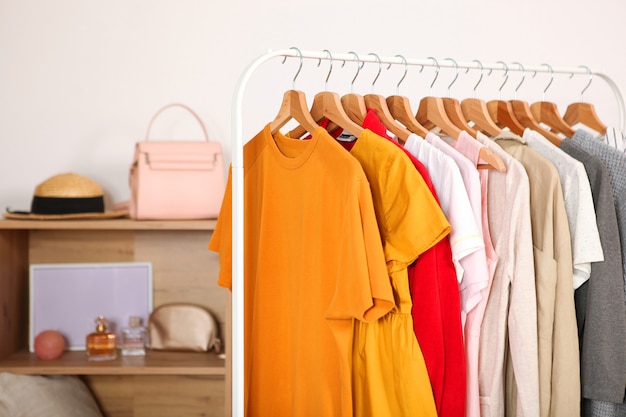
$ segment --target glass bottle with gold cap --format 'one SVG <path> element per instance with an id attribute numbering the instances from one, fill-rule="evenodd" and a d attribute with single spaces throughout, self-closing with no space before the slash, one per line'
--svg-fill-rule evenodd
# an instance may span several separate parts
<path id="1" fill-rule="evenodd" d="M 108 320 L 103 316 L 98 316 L 95 321 L 96 325 L 96 331 L 86 336 L 86 353 L 89 361 L 97 361 L 112 360 L 117 358 L 117 336 L 108 330 Z"/>

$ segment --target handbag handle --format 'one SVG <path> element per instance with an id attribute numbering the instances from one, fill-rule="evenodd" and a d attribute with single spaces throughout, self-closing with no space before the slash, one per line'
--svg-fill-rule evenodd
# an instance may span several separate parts
<path id="1" fill-rule="evenodd" d="M 198 122 L 203 132 L 206 141 L 209 142 L 209 137 L 205 126 L 202 120 L 198 114 L 188 106 L 184 104 L 175 102 L 176 103 L 171 103 L 164 106 L 156 112 L 150 121 L 146 133 L 145 140 L 148 141 L 149 139 L 151 129 L 154 122 L 157 117 L 164 111 L 170 108 L 175 107 L 180 107 L 186 110 L 193 115 Z"/>

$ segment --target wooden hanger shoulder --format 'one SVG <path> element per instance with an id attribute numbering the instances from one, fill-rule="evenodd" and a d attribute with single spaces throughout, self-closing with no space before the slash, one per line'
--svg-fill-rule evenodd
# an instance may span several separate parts
<path id="1" fill-rule="evenodd" d="M 572 127 L 577 124 L 580 123 L 592 129 L 601 134 L 606 134 L 607 127 L 601 120 L 597 114 L 595 108 L 591 103 L 581 102 L 569 104 L 562 118 Z"/>
<path id="2" fill-rule="evenodd" d="M 525 128 L 517 119 L 514 114 L 511 104 L 507 101 L 501 100 L 492 100 L 487 103 L 487 108 L 490 115 L 495 124 L 501 128 L 507 128 L 514 133 L 521 136 L 523 133 Z"/>
<path id="3" fill-rule="evenodd" d="M 428 96 L 421 99 L 416 116 L 416 119 L 420 124 L 428 129 L 435 127 L 439 127 L 444 133 L 456 139 L 459 137 L 461 131 L 448 117 L 442 100 L 438 97 Z"/>
<path id="4" fill-rule="evenodd" d="M 384 97 L 376 94 L 369 94 L 364 96 L 366 107 L 369 109 L 373 109 L 378 117 L 388 130 L 392 132 L 400 141 L 404 142 L 407 140 L 411 133 L 407 128 L 398 124 L 391 114 L 388 108 L 387 103 Z"/>
<path id="5" fill-rule="evenodd" d="M 388 96 L 386 100 L 391 116 L 406 127 L 411 132 L 423 138 L 428 134 L 428 130 L 416 120 L 410 105 L 409 99 L 407 97 L 398 95 Z"/>
<path id="6" fill-rule="evenodd" d="M 555 103 L 551 102 L 542 101 L 540 102 L 536 102 L 530 105 L 531 111 L 536 121 L 547 125 L 552 130 L 558 133 L 560 133 L 568 137 L 572 137 L 576 131 L 562 118 Z"/>
<path id="7" fill-rule="evenodd" d="M 296 90 L 289 90 L 285 92 L 278 114 L 270 124 L 270 129 L 273 135 L 290 120 L 295 119 L 304 129 L 310 133 L 312 133 L 318 125 L 311 115 L 308 109 L 305 95 L 302 91 Z"/>
<path id="8" fill-rule="evenodd" d="M 501 133 L 501 128 L 497 126 L 491 118 L 486 104 L 483 100 L 475 98 L 466 98 L 461 103 L 462 112 L 468 122 L 474 123 L 474 128 L 492 136 L 496 136 Z"/>
<path id="9" fill-rule="evenodd" d="M 510 102 L 516 118 L 524 127 L 532 129 L 543 135 L 547 139 L 556 146 L 559 146 L 562 140 L 558 135 L 542 127 L 535 119 L 530 108 L 530 106 L 526 101 L 518 100 L 511 100 Z"/>

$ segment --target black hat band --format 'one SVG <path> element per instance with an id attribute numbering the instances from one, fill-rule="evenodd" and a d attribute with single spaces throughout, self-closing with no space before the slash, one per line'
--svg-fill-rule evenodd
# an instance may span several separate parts
<path id="1" fill-rule="evenodd" d="M 104 201 L 103 196 L 70 198 L 66 197 L 44 197 L 34 196 L 31 205 L 31 213 L 50 215 L 66 214 L 89 213 L 104 213 Z"/>

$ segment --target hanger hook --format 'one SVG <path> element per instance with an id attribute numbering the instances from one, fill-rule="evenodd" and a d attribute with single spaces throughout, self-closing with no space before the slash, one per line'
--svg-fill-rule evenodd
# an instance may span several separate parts
<path id="1" fill-rule="evenodd" d="M 440 69 L 440 65 L 437 59 L 433 57 L 429 57 L 426 59 L 430 59 L 433 60 L 433 61 L 436 66 L 435 73 L 435 77 L 431 83 L 429 89 L 431 97 L 432 95 L 432 89 L 438 77 Z"/>
<path id="2" fill-rule="evenodd" d="M 443 60 L 447 60 L 450 61 L 454 64 L 456 73 L 454 78 L 448 86 L 447 88 L 448 92 L 448 96 L 449 98 L 451 94 L 450 93 L 452 85 L 455 83 L 459 75 L 459 66 L 456 60 L 452 58 L 446 58 Z"/>
<path id="3" fill-rule="evenodd" d="M 517 93 L 519 89 L 525 80 L 526 72 L 526 71 L 523 65 L 519 62 L 516 61 L 512 63 L 518 65 L 520 69 L 522 72 L 522 77 L 519 83 L 516 87 L 514 91 L 514 99 L 517 99 Z"/>
<path id="4" fill-rule="evenodd" d="M 405 57 L 401 55 L 396 55 L 396 57 L 398 57 L 403 61 L 404 67 L 404 73 L 400 80 L 399 81 L 396 86 L 396 95 L 399 95 L 399 90 L 401 82 L 402 83 L 406 76 L 408 71 L 408 63 Z M 389 69 L 391 65 L 390 63 L 390 66 L 387 68 Z"/>
<path id="5" fill-rule="evenodd" d="M 293 49 L 297 51 L 299 56 L 299 67 L 292 81 L 292 89 L 295 90 L 295 82 L 302 68 L 303 64 L 303 55 L 300 49 L 296 47 L 291 47 L 288 49 Z M 282 63 L 283 64 L 286 62 L 287 56 L 284 56 Z"/>
<path id="6" fill-rule="evenodd" d="M 372 55 L 376 58 L 379 67 L 378 72 L 371 85 L 371 90 L 373 94 L 375 90 L 375 83 L 380 75 L 382 70 L 382 62 L 380 57 L 375 53 L 370 53 L 367 55 Z"/>
<path id="7" fill-rule="evenodd" d="M 333 64 L 333 58 L 331 53 L 328 49 L 324 49 L 323 52 L 326 52 L 329 58 L 330 63 L 329 66 L 329 71 L 326 77 L 325 82 L 325 91 L 328 91 L 328 81 L 330 76 L 332 72 Z M 321 64 L 322 58 L 319 58 L 319 60 L 317 66 L 319 67 Z"/>
<path id="8" fill-rule="evenodd" d="M 351 93 L 353 93 L 354 87 L 354 83 L 365 63 L 360 60 L 360 58 L 357 53 L 351 51 L 347 53 L 355 56 L 357 64 L 357 71 L 351 82 L 351 90 L 350 88 Z M 343 68 L 346 62 L 346 60 L 344 60 L 342 64 L 342 68 Z"/>
<path id="9" fill-rule="evenodd" d="M 504 86 L 507 82 L 509 77 L 509 68 L 507 64 L 503 61 L 497 61 L 497 63 L 502 64 L 504 68 L 505 71 L 504 76 L 504 81 L 501 85 L 498 90 L 498 98 L 500 101 L 501 97 L 501 92 Z"/>
<path id="10" fill-rule="evenodd" d="M 299 56 L 299 67 L 296 73 L 293 78 L 292 83 L 292 89 L 296 90 L 295 89 L 295 82 L 300 73 L 303 66 L 303 55 L 300 49 L 296 47 L 291 47 L 288 49 L 292 49 L 296 50 Z M 287 56 L 284 56 L 282 63 L 284 64 L 286 62 Z"/>
<path id="11" fill-rule="evenodd" d="M 483 78 L 484 72 L 484 67 L 481 61 L 477 59 L 475 59 L 471 62 L 474 62 L 478 64 L 480 71 L 480 77 L 474 87 L 473 86 L 472 98 L 476 98 L 475 97 L 476 90 Z"/>
<path id="12" fill-rule="evenodd" d="M 592 81 L 593 77 L 591 69 L 587 66 L 583 65 L 578 66 L 586 70 L 588 75 L 589 75 L 589 80 L 587 84 L 583 89 L 580 94 L 581 98 L 581 102 L 583 102 L 583 97 L 585 92 L 589 87 Z"/>
<path id="13" fill-rule="evenodd" d="M 548 64 L 544 63 L 543 62 L 542 66 L 546 66 L 550 71 L 551 77 L 550 76 L 550 81 L 543 91 L 543 96 L 542 100 L 545 101 L 546 93 L 553 81 L 554 77 L 554 72 L 552 66 Z"/>

